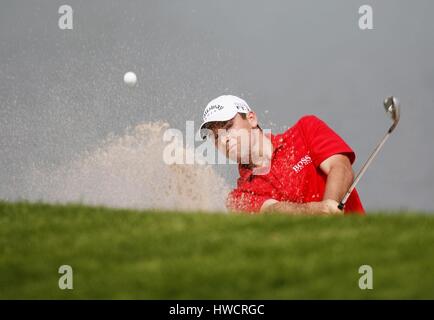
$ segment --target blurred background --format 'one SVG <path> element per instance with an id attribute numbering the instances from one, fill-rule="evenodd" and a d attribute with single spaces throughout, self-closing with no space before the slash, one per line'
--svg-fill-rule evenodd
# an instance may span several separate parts
<path id="1" fill-rule="evenodd" d="M 92 197 L 52 179 L 60 167 L 67 167 L 78 156 L 93 148 L 97 148 L 111 135 L 124 136 L 126 129 L 145 123 L 167 122 L 170 126 L 185 131 L 185 120 L 194 120 L 198 129 L 204 108 L 208 101 L 224 93 L 242 96 L 257 113 L 263 128 L 270 128 L 273 133 L 283 132 L 305 114 L 315 114 L 324 120 L 350 144 L 358 156 L 353 169 L 358 170 L 390 125 L 381 104 L 387 95 L 396 95 L 401 100 L 402 112 L 400 124 L 359 184 L 358 190 L 366 209 L 434 211 L 434 177 L 433 146 L 434 128 L 431 124 L 434 114 L 434 21 L 431 16 L 434 11 L 434 2 L 427 0 L 372 0 L 374 30 L 360 30 L 358 9 L 366 2 L 350 0 L 308 1 L 196 0 L 174 1 L 157 0 L 153 1 L 46 1 L 0 0 L 0 199 L 13 201 L 19 199 L 75 200 Z M 73 30 L 60 30 L 58 8 L 65 3 L 73 8 Z M 216 165 L 214 169 L 231 188 L 238 174 L 235 166 Z M 112 193 L 109 185 L 101 193 L 116 203 L 122 189 L 131 191 L 140 185 L 123 186 Z M 134 71 L 139 79 L 136 88 L 127 87 L 122 80 L 126 71 Z M 52 190 L 65 187 L 71 197 L 57 197 Z M 68 175 L 90 176 L 89 171 L 99 166 L 95 162 L 86 173 L 70 170 Z M 152 166 L 159 155 L 150 161 L 148 156 L 139 166 Z M 90 192 L 101 176 L 96 175 L 86 188 Z M 79 190 L 81 182 L 74 184 L 63 182 Z M 147 207 L 149 202 L 139 202 L 138 207 Z M 151 186 L 157 182 L 152 178 L 146 182 Z M 44 173 L 35 178 L 34 170 Z M 119 202 L 128 204 L 128 197 Z M 41 181 L 51 175 L 50 181 Z"/>

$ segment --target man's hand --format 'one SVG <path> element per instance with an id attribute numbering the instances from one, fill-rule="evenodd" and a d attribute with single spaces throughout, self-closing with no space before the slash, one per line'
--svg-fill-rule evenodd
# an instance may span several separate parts
<path id="1" fill-rule="evenodd" d="M 343 211 L 338 208 L 338 204 L 339 205 L 337 201 L 331 199 L 327 199 L 320 202 L 319 202 L 321 210 L 322 213 L 332 215 L 342 215 L 343 213 Z"/>

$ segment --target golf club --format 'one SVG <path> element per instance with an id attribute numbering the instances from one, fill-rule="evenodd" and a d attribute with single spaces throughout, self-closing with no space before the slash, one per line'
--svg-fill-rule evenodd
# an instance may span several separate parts
<path id="1" fill-rule="evenodd" d="M 400 112 L 399 101 L 394 97 L 392 96 L 385 99 L 383 103 L 386 112 L 391 118 L 393 122 L 392 126 L 388 130 L 386 134 L 374 150 L 359 172 L 349 189 L 338 205 L 338 209 L 343 210 L 348 199 L 353 190 L 365 172 L 372 161 L 396 127 L 399 121 L 400 117 Z"/>

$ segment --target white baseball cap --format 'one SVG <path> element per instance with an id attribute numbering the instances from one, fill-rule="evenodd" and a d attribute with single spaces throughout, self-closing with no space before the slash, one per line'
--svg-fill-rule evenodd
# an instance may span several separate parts
<path id="1" fill-rule="evenodd" d="M 242 113 L 246 114 L 252 111 L 246 102 L 242 99 L 236 96 L 230 95 L 223 95 L 214 99 L 208 103 L 204 111 L 203 116 L 203 121 L 204 121 L 200 127 L 200 133 L 202 138 L 205 138 L 207 129 L 203 128 L 207 123 L 221 121 L 227 121 L 235 117 L 237 113 Z"/>

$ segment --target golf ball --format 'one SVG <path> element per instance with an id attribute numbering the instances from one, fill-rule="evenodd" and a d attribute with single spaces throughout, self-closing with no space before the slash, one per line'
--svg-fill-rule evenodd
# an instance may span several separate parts
<path id="1" fill-rule="evenodd" d="M 132 87 L 132 86 L 136 85 L 137 81 L 137 77 L 135 73 L 133 72 L 126 72 L 124 76 L 124 81 L 127 85 Z"/>

